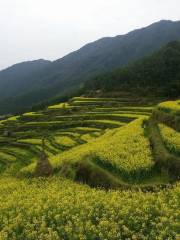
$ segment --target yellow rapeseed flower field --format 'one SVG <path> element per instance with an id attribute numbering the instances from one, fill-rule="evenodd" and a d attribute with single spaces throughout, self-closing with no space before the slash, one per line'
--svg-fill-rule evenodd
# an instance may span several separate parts
<path id="1" fill-rule="evenodd" d="M 147 239 L 178 239 L 179 227 L 180 201 L 179 203 L 180 191 L 180 186 L 179 184 L 170 189 L 162 190 L 155 193 L 144 193 L 140 191 L 108 191 L 92 189 L 84 185 L 76 184 L 68 180 L 65 180 L 55 177 L 48 179 L 24 180 L 19 180 L 12 178 L 6 178 L 0 179 L 0 239 L 3 240 L 57 240 L 61 239 L 68 240 L 90 239 L 109 240 L 132 239 L 142 240 Z"/>
<path id="2" fill-rule="evenodd" d="M 180 113 L 180 100 L 176 100 L 178 101 L 169 101 L 163 102 L 158 105 L 158 109 L 163 110 L 161 111 L 169 112 L 179 115 Z"/>
<path id="3" fill-rule="evenodd" d="M 87 143 L 73 148 L 60 154 L 51 157 L 50 161 L 54 169 L 60 169 L 64 163 L 74 163 L 82 160 L 89 155 L 96 155 L 102 163 L 106 164 L 107 163 L 111 165 L 116 171 L 126 177 L 130 177 L 135 175 L 140 177 L 150 171 L 154 164 L 152 155 L 150 149 L 150 144 L 148 138 L 144 134 L 143 122 L 145 118 L 143 117 L 136 120 L 127 125 L 120 128 L 115 129 L 106 131 L 106 133 L 100 137 L 94 140 Z M 34 163 L 27 167 L 23 168 L 21 172 L 28 172 L 32 173 L 35 167 Z"/>
<path id="4" fill-rule="evenodd" d="M 159 127 L 161 135 L 166 146 L 172 153 L 175 153 L 180 154 L 180 133 L 169 127 L 164 124 L 159 124 Z"/>

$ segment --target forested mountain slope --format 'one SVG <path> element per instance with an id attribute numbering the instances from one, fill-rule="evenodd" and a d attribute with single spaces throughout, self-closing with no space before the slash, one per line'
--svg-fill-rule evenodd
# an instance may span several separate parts
<path id="1" fill-rule="evenodd" d="M 1 71 L 0 74 L 0 97 L 1 99 L 7 97 L 9 97 L 15 94 L 16 95 L 20 94 L 28 88 L 33 84 L 32 80 L 34 76 L 35 75 L 47 67 L 51 62 L 46 60 L 40 59 L 39 60 L 23 62 L 18 64 L 16 64 L 8 68 Z"/>
<path id="2" fill-rule="evenodd" d="M 0 73 L 0 89 L 1 93 L 5 92 L 5 94 L 0 94 L 0 114 L 1 114 L 19 111 L 45 100 L 50 99 L 55 96 L 69 93 L 72 89 L 77 88 L 84 82 L 98 74 L 113 70 L 129 63 L 153 52 L 154 50 L 158 49 L 169 42 L 175 40 L 180 39 L 180 21 L 175 22 L 163 20 L 144 28 L 133 31 L 125 35 L 121 35 L 113 37 L 104 38 L 86 45 L 80 49 L 58 60 L 51 63 L 47 63 L 45 69 L 40 68 L 35 74 L 29 73 L 27 71 L 27 76 L 21 75 L 21 71 L 17 74 L 15 74 L 12 81 L 12 75 L 8 73 L 11 72 L 11 67 L 7 70 L 7 76 L 5 81 L 3 75 L 4 71 Z M 8 91 L 3 82 L 15 82 L 15 84 L 10 84 Z M 21 77 L 17 77 L 19 73 Z"/>
<path id="3" fill-rule="evenodd" d="M 174 98 L 180 96 L 180 42 L 176 41 L 169 43 L 164 47 L 147 57 L 145 57 L 141 60 L 138 60 L 132 64 L 103 75 L 100 75 L 88 81 L 85 85 L 86 91 L 95 90 L 101 90 L 105 95 L 105 92 L 117 91 L 122 92 L 132 92 L 132 94 L 139 95 L 159 96 L 168 98 L 170 97 Z"/>

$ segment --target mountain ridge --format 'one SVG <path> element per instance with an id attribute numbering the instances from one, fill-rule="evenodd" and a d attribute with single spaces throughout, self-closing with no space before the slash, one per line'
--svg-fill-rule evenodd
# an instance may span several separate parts
<path id="1" fill-rule="evenodd" d="M 0 113 L 11 113 L 23 110 L 41 102 L 63 94 L 67 94 L 75 88 L 77 89 L 84 84 L 85 81 L 94 77 L 99 74 L 110 71 L 134 61 L 151 53 L 155 50 L 158 49 L 171 41 L 180 39 L 180 21 L 170 21 L 162 20 L 164 21 L 157 22 L 141 29 L 137 29 L 124 35 L 118 35 L 115 37 L 111 37 L 103 38 L 91 43 L 87 44 L 80 49 L 50 63 L 44 69 L 29 77 L 28 87 L 22 91 L 21 84 L 17 85 L 15 89 L 12 89 L 11 94 L 5 98 L 0 95 L 0 104 L 1 106 Z M 0 86 L 1 92 L 5 92 L 7 90 L 2 88 L 1 71 L 0 74 Z M 18 106 L 19 101 L 23 103 Z"/>

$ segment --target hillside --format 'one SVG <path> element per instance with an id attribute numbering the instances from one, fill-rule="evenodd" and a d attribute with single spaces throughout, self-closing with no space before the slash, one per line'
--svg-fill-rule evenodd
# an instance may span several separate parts
<path id="1" fill-rule="evenodd" d="M 103 95 L 110 94 L 110 92 L 130 92 L 134 95 L 141 96 L 159 96 L 168 98 L 172 98 L 180 96 L 180 42 L 175 41 L 167 44 L 166 46 L 157 51 L 151 55 L 135 62 L 127 66 L 116 70 L 107 74 L 100 75 L 86 82 L 85 87 L 85 91 L 92 91 L 101 90 Z"/>
<path id="2" fill-rule="evenodd" d="M 179 233 L 179 199 L 180 187 L 179 183 L 180 163 L 180 134 L 176 129 L 176 120 L 179 115 L 180 108 L 179 101 L 164 102 L 155 106 L 151 103 L 142 103 L 142 98 L 91 98 L 75 97 L 67 102 L 49 106 L 46 110 L 37 112 L 29 112 L 0 121 L 0 171 L 1 175 L 0 182 L 0 239 L 53 239 L 57 240 L 62 239 L 73 240 L 86 239 L 113 240 L 126 239 L 178 239 Z M 42 152 L 42 138 L 45 138 L 45 152 L 52 168 L 51 175 L 47 178 L 37 178 L 37 163 Z M 165 117 L 164 113 L 171 115 L 171 128 L 169 124 L 169 118 Z M 42 167 L 41 177 L 45 175 Z"/>
<path id="3" fill-rule="evenodd" d="M 10 113 L 18 111 L 22 111 L 26 108 L 45 100 L 51 99 L 52 97 L 66 95 L 75 89 L 76 89 L 84 82 L 100 73 L 107 72 L 129 63 L 151 53 L 171 41 L 180 39 L 180 21 L 175 22 L 163 20 L 141 29 L 135 30 L 127 34 L 114 37 L 104 38 L 86 45 L 80 49 L 62 58 L 51 63 L 48 63 L 45 69 L 29 75 L 20 77 L 21 71 L 17 71 L 19 75 L 12 76 L 15 83 L 15 89 L 11 83 L 8 91 L 7 91 L 3 76 L 4 71 L 0 73 L 0 87 L 2 95 L 0 93 L 0 106 L 1 104 L 0 114 Z M 5 70 L 7 75 L 5 83 L 12 82 L 11 68 Z"/>
<path id="4" fill-rule="evenodd" d="M 31 79 L 38 73 L 47 67 L 51 62 L 46 60 L 41 59 L 39 60 L 23 62 L 18 64 L 16 64 L 8 68 L 1 71 L 0 72 L 0 93 L 1 99 L 16 95 L 20 94 L 28 88 L 31 88 L 32 83 Z"/>
<path id="5" fill-rule="evenodd" d="M 176 164 L 178 157 L 172 153 L 167 153 L 161 141 L 157 144 L 157 148 L 162 147 L 161 152 L 155 148 L 151 149 L 150 146 L 156 146 L 156 141 L 161 138 L 158 132 L 158 124 L 170 124 L 160 111 L 166 104 L 170 110 L 176 106 L 177 110 L 173 110 L 173 113 L 169 112 L 174 120 L 169 128 L 176 128 L 176 123 L 175 118 L 179 124 L 175 113 L 179 111 L 179 101 L 160 104 L 153 110 L 153 106 L 146 103 L 142 104 L 142 99 L 118 98 L 85 98 L 77 97 L 72 99 L 67 103 L 62 103 L 50 106 L 44 111 L 26 113 L 18 116 L 13 116 L 0 122 L 1 144 L 0 150 L 1 162 L 1 172 L 4 174 L 30 176 L 35 174 L 36 161 L 42 149 L 42 139 L 46 138 L 46 152 L 50 160 L 52 168 L 55 173 L 59 172 L 63 176 L 76 180 L 84 181 L 95 186 L 101 185 L 105 187 L 114 186 L 115 188 L 123 186 L 127 187 L 136 184 L 142 185 L 164 184 L 172 179 L 177 177 L 175 172 L 179 167 L 176 166 L 172 174 L 171 169 L 164 175 L 158 169 L 156 165 L 163 164 L 160 160 L 165 161 L 166 157 L 156 157 L 156 152 L 160 153 L 164 152 L 171 161 L 171 165 Z M 97 175 L 95 179 L 91 178 L 95 171 Z M 148 120 L 151 115 L 152 109 L 154 115 Z M 179 137 L 177 132 L 177 142 Z M 101 175 L 104 176 L 102 181 Z"/>

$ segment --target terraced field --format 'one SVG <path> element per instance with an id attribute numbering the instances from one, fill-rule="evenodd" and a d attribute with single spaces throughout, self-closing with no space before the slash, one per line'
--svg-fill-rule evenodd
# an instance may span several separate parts
<path id="1" fill-rule="evenodd" d="M 160 103 L 154 110 L 153 112 L 154 118 L 159 121 L 163 123 L 164 123 L 170 127 L 173 127 L 175 130 L 180 131 L 180 100 L 176 100 L 178 101 L 169 101 Z"/>
<path id="2" fill-rule="evenodd" d="M 89 240 L 152 239 L 179 239 L 180 193 L 179 179 L 180 169 L 180 137 L 178 129 L 179 120 L 179 102 L 163 103 L 155 107 L 151 105 L 143 104 L 139 99 L 113 98 L 93 98 L 75 97 L 68 102 L 50 106 L 44 111 L 26 113 L 18 116 L 12 116 L 0 122 L 0 239 L 5 240 L 13 239 L 18 240 L 24 239 L 33 240 L 63 239 L 72 240 Z M 47 178 L 36 178 L 37 163 L 45 150 L 52 169 L 52 175 Z M 169 109 L 164 111 L 164 106 Z"/>
<path id="3" fill-rule="evenodd" d="M 83 144 L 95 141 L 96 138 L 106 133 L 108 129 L 120 128 L 126 125 L 135 119 L 150 115 L 152 108 L 139 106 L 131 107 L 134 103 L 125 99 L 101 99 L 79 98 L 73 98 L 67 103 L 62 103 L 51 106 L 49 106 L 46 110 L 38 112 L 31 112 L 23 114 L 24 115 L 10 117 L 0 122 L 0 139 L 1 165 L 2 163 L 4 173 L 10 172 L 9 164 L 13 165 L 12 166 L 11 170 L 13 174 L 18 173 L 21 168 L 38 159 L 41 151 L 42 138 L 46 138 L 46 151 L 49 157 L 53 157 Z M 13 162 L 6 161 L 8 156 Z"/>

